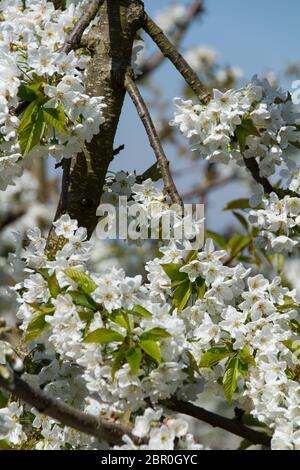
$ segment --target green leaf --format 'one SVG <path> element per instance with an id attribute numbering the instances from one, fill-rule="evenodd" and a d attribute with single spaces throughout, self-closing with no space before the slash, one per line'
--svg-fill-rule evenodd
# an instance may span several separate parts
<path id="1" fill-rule="evenodd" d="M 241 153 L 243 153 L 246 149 L 246 141 L 248 136 L 252 135 L 260 137 L 260 134 L 258 130 L 251 119 L 249 118 L 245 118 L 247 119 L 243 119 L 242 123 L 236 127 L 235 133 L 240 147 Z"/>
<path id="2" fill-rule="evenodd" d="M 228 247 L 230 248 L 230 255 L 231 259 L 233 259 L 239 255 L 252 241 L 252 238 L 247 236 L 239 235 L 241 234 L 236 234 L 230 239 L 228 243 Z"/>
<path id="3" fill-rule="evenodd" d="M 9 451 L 14 450 L 9 444 L 6 440 L 0 440 L 0 450 L 3 451 Z"/>
<path id="4" fill-rule="evenodd" d="M 84 311 L 79 311 L 78 314 L 81 320 L 85 322 L 90 322 L 94 317 L 94 311 L 90 310 L 86 310 Z"/>
<path id="5" fill-rule="evenodd" d="M 281 342 L 293 353 L 296 353 L 298 356 L 298 352 L 300 355 L 300 345 L 298 340 L 294 339 L 288 339 Z"/>
<path id="6" fill-rule="evenodd" d="M 56 298 L 57 296 L 60 292 L 59 283 L 58 285 L 57 279 L 55 273 L 54 273 L 49 277 L 48 282 L 48 286 L 52 297 Z"/>
<path id="7" fill-rule="evenodd" d="M 184 280 L 188 278 L 187 274 L 179 271 L 179 269 L 183 267 L 183 265 L 174 263 L 171 263 L 167 264 L 161 264 L 161 266 L 165 272 L 172 281 L 179 281 Z"/>
<path id="8" fill-rule="evenodd" d="M 140 317 L 144 318 L 148 318 L 152 317 L 152 314 L 145 308 L 139 305 L 135 305 L 132 310 L 132 313 Z"/>
<path id="9" fill-rule="evenodd" d="M 9 399 L 8 398 L 7 396 L 6 398 L 0 389 L 0 408 L 2 408 L 6 407 Z"/>
<path id="10" fill-rule="evenodd" d="M 130 367 L 132 374 L 136 375 L 139 371 L 142 358 L 142 352 L 140 348 L 141 347 L 136 347 L 129 350 L 126 355 L 126 359 Z"/>
<path id="11" fill-rule="evenodd" d="M 122 327 L 126 329 L 127 330 L 129 330 L 129 326 L 127 321 L 123 314 L 119 312 L 117 312 L 112 315 L 112 321 Z"/>
<path id="12" fill-rule="evenodd" d="M 197 254 L 198 254 L 197 250 L 190 250 L 187 256 L 184 261 L 184 264 L 187 264 L 192 261 L 196 259 L 197 259 Z"/>
<path id="13" fill-rule="evenodd" d="M 95 310 L 97 309 L 97 305 L 87 294 L 76 291 L 68 291 L 68 293 L 71 297 L 75 305 L 86 307 L 90 309 Z"/>
<path id="14" fill-rule="evenodd" d="M 200 277 L 196 279 L 197 291 L 198 298 L 203 299 L 206 291 L 206 287 L 205 280 L 202 278 Z"/>
<path id="15" fill-rule="evenodd" d="M 91 277 L 81 271 L 77 269 L 69 268 L 68 268 L 64 270 L 65 274 L 79 286 L 86 294 L 90 294 L 95 291 L 96 287 L 97 289 L 97 284 L 93 281 Z"/>
<path id="16" fill-rule="evenodd" d="M 29 86 L 24 84 L 21 84 L 18 91 L 18 95 L 17 96 L 23 101 L 27 102 L 31 102 L 39 98 L 39 96 L 37 92 Z"/>
<path id="17" fill-rule="evenodd" d="M 231 353 L 233 352 L 229 351 L 226 347 L 214 347 L 204 353 L 199 364 L 199 367 L 208 368 L 210 368 L 216 365 L 225 358 L 233 354 Z"/>
<path id="18" fill-rule="evenodd" d="M 296 319 L 295 321 L 294 319 L 289 321 L 289 325 L 293 332 L 300 336 L 300 324 Z"/>
<path id="19" fill-rule="evenodd" d="M 118 350 L 113 353 L 113 360 L 111 370 L 112 379 L 114 382 L 116 372 L 120 369 L 126 357 L 126 348 L 123 346 L 121 346 Z"/>
<path id="20" fill-rule="evenodd" d="M 228 248 L 227 247 L 227 242 L 223 236 L 213 231 L 207 230 L 206 229 L 205 234 L 206 239 L 209 238 L 211 238 L 219 248 L 224 249 Z"/>
<path id="21" fill-rule="evenodd" d="M 284 305 L 279 305 L 276 307 L 278 312 L 283 313 L 287 311 L 292 310 L 300 307 L 299 306 L 299 305 L 295 303 L 292 299 L 290 299 L 283 304 Z"/>
<path id="22" fill-rule="evenodd" d="M 168 332 L 164 329 L 159 327 L 155 327 L 147 331 L 140 336 L 140 338 L 141 340 L 148 339 L 155 341 L 162 339 L 168 338 L 171 336 L 169 332 Z"/>
<path id="23" fill-rule="evenodd" d="M 22 118 L 19 128 L 18 133 L 18 140 L 23 157 L 24 159 L 32 149 L 34 147 L 38 144 L 43 135 L 45 127 L 45 123 L 42 111 L 39 106 L 34 106 L 30 116 L 29 122 L 25 125 Z M 35 102 L 30 103 L 34 104 Z"/>
<path id="24" fill-rule="evenodd" d="M 29 324 L 25 335 L 25 340 L 26 342 L 30 342 L 37 338 L 45 329 L 49 327 L 49 325 L 45 320 L 46 313 L 40 311 L 34 314 L 33 318 Z"/>
<path id="25" fill-rule="evenodd" d="M 146 179 L 151 178 L 153 182 L 154 181 L 157 181 L 161 179 L 162 177 L 159 165 L 156 163 L 155 163 L 146 170 L 142 175 L 137 178 L 144 182 Z"/>
<path id="26" fill-rule="evenodd" d="M 188 278 L 185 282 L 177 287 L 176 288 L 173 294 L 173 302 L 175 306 L 176 306 L 179 312 L 180 312 L 184 309 L 190 298 L 192 291 L 192 286 Z"/>
<path id="27" fill-rule="evenodd" d="M 66 116 L 62 107 L 58 106 L 57 108 L 47 108 L 43 107 L 43 114 L 45 122 L 63 134 L 68 134 L 68 132 Z"/>
<path id="28" fill-rule="evenodd" d="M 124 337 L 119 333 L 110 329 L 100 328 L 88 334 L 84 339 L 83 342 L 88 343 L 94 343 L 105 344 L 113 342 L 122 342 L 124 341 Z"/>
<path id="29" fill-rule="evenodd" d="M 238 357 L 240 361 L 248 366 L 249 365 L 256 366 L 256 362 L 254 357 L 250 353 L 247 348 L 243 348 L 245 349 L 240 350 L 238 354 Z"/>
<path id="30" fill-rule="evenodd" d="M 249 199 L 238 199 L 231 201 L 228 203 L 226 205 L 223 210 L 225 211 L 229 210 L 242 209 L 246 209 L 250 208 L 249 201 Z"/>
<path id="31" fill-rule="evenodd" d="M 236 390 L 237 386 L 238 370 L 239 363 L 239 359 L 235 356 L 229 361 L 226 367 L 225 372 L 223 379 L 223 388 L 225 396 L 230 403 L 233 395 Z"/>
<path id="32" fill-rule="evenodd" d="M 19 125 L 18 132 L 21 132 L 24 128 L 30 124 L 32 117 L 32 115 L 38 112 L 40 108 L 40 104 L 38 100 L 35 100 L 28 105 L 24 111 L 21 116 L 21 120 Z"/>
<path id="33" fill-rule="evenodd" d="M 195 373 L 198 375 L 199 375 L 199 368 L 196 360 L 193 355 L 190 351 L 186 351 L 188 357 L 189 363 L 188 369 L 187 369 L 189 376 L 190 380 L 193 381 Z"/>
<path id="34" fill-rule="evenodd" d="M 155 341 L 146 339 L 147 340 L 141 340 L 140 342 L 140 346 L 143 351 L 149 356 L 157 362 L 157 364 L 160 364 L 161 360 L 161 354 L 160 349 L 158 345 Z"/>
<path id="35" fill-rule="evenodd" d="M 237 212 L 233 212 L 233 214 L 235 217 L 240 223 L 245 230 L 248 231 L 248 223 L 245 217 L 239 213 Z"/>

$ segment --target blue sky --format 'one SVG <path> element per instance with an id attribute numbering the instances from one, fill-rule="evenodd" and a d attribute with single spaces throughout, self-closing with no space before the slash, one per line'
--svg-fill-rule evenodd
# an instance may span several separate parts
<path id="1" fill-rule="evenodd" d="M 212 46 L 219 52 L 219 63 L 239 66 L 243 71 L 246 79 L 250 79 L 255 74 L 261 74 L 271 69 L 281 76 L 285 87 L 291 88 L 291 80 L 287 80 L 282 77 L 284 69 L 290 63 L 300 60 L 300 0 L 250 0 L 206 0 L 206 12 L 202 18 L 193 24 L 183 43 L 183 47 L 202 45 Z M 153 152 L 149 147 L 143 128 L 129 99 L 127 97 L 116 139 L 116 146 L 125 143 L 125 150 L 115 160 L 112 164 L 111 169 L 127 169 L 141 172 L 150 166 L 154 160 Z M 228 215 L 221 212 L 222 207 L 226 201 L 243 195 L 238 187 L 230 186 L 214 193 L 209 209 L 215 213 L 213 218 L 206 213 L 210 228 L 221 229 L 226 222 Z M 172 65 L 166 62 L 153 77 L 153 83 L 159 87 L 164 98 L 170 100 L 179 93 L 182 80 Z M 182 174 L 177 181 L 177 185 L 182 191 L 190 189 L 199 179 L 200 175 L 192 172 L 186 175 Z M 148 12 L 152 15 L 169 4 L 169 0 L 145 0 L 145 6 Z M 173 169 L 186 168 L 187 163 L 174 157 L 172 148 L 165 147 Z M 150 51 L 153 46 L 149 40 Z M 188 0 L 182 3 L 189 4 Z M 217 210 L 218 216 L 214 217 Z"/>

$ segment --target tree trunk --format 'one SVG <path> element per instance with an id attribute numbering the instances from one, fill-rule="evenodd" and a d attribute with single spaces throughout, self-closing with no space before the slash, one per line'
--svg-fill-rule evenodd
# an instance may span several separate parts
<path id="1" fill-rule="evenodd" d="M 83 152 L 69 160 L 64 160 L 64 171 L 61 195 L 56 215 L 56 219 L 66 212 L 71 218 L 77 219 L 79 226 L 87 227 L 88 235 L 91 235 L 97 223 L 96 210 L 99 204 L 108 167 L 113 158 L 113 144 L 122 108 L 125 94 L 124 82 L 126 73 L 131 64 L 133 42 L 137 31 L 141 27 L 144 13 L 143 4 L 138 0 L 106 0 L 99 10 L 98 24 L 92 27 L 85 42 L 91 53 L 92 57 L 87 70 L 86 91 L 90 96 L 104 96 L 106 107 L 104 111 L 105 122 L 101 126 L 100 133 L 86 146 L 90 156 L 89 163 Z M 60 246 L 60 242 L 51 229 L 48 241 L 48 249 L 50 253 L 56 251 Z"/>

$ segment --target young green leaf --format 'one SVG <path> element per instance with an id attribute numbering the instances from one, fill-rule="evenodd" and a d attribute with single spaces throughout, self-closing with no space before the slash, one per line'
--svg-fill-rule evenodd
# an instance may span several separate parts
<path id="1" fill-rule="evenodd" d="M 249 365 L 256 366 L 256 362 L 254 357 L 251 354 L 247 348 L 243 348 L 245 349 L 240 350 L 238 354 L 238 357 L 240 361 L 248 366 Z"/>
<path id="2" fill-rule="evenodd" d="M 228 243 L 228 247 L 230 248 L 230 258 L 233 259 L 237 257 L 252 241 L 252 238 L 247 236 L 239 235 L 241 234 L 236 234 L 230 239 Z"/>
<path id="3" fill-rule="evenodd" d="M 18 131 L 18 140 L 21 151 L 24 159 L 32 149 L 34 147 L 39 143 L 43 135 L 45 128 L 45 123 L 42 111 L 38 105 L 34 104 L 34 100 L 27 109 L 32 105 L 34 105 L 29 116 L 26 126 L 22 118 Z"/>
<path id="4" fill-rule="evenodd" d="M 93 281 L 91 277 L 81 271 L 77 269 L 72 268 L 68 268 L 64 270 L 65 274 L 71 279 L 87 294 L 91 294 L 97 288 L 97 284 Z"/>
<path id="5" fill-rule="evenodd" d="M 68 293 L 71 297 L 75 305 L 86 307 L 90 309 L 95 310 L 97 309 L 97 304 L 88 296 L 90 295 L 81 292 L 75 291 L 68 291 Z"/>
<path id="6" fill-rule="evenodd" d="M 236 199 L 238 200 L 234 200 L 226 204 L 226 205 L 223 210 L 225 211 L 230 210 L 242 209 L 246 209 L 250 208 L 249 203 L 249 199 Z"/>
<path id="7" fill-rule="evenodd" d="M 41 312 L 36 312 L 33 317 L 27 328 L 25 339 L 26 342 L 30 342 L 32 341 L 40 335 L 49 325 L 45 320 L 46 313 L 39 311 Z"/>
<path id="8" fill-rule="evenodd" d="M 206 287 L 205 280 L 202 278 L 200 277 L 196 279 L 197 292 L 198 298 L 203 299 L 206 291 Z"/>
<path id="9" fill-rule="evenodd" d="M 129 350 L 126 355 L 126 359 L 130 367 L 132 374 L 136 375 L 139 371 L 142 358 L 142 352 L 140 348 L 141 347 L 136 347 Z"/>
<path id="10" fill-rule="evenodd" d="M 113 353 L 113 360 L 112 364 L 111 371 L 112 380 L 114 381 L 116 372 L 120 369 L 123 363 L 126 358 L 126 351 L 127 351 L 125 347 L 121 346 L 118 350 Z"/>
<path id="11" fill-rule="evenodd" d="M 58 285 L 57 279 L 55 273 L 54 273 L 49 277 L 48 282 L 48 286 L 52 297 L 56 298 L 57 296 L 60 292 L 59 283 Z"/>
<path id="12" fill-rule="evenodd" d="M 235 217 L 240 223 L 245 230 L 248 231 L 248 223 L 245 217 L 239 213 L 234 211 L 233 214 Z"/>
<path id="13" fill-rule="evenodd" d="M 129 325 L 125 317 L 122 313 L 117 312 L 112 315 L 112 321 L 122 327 L 126 329 L 127 330 L 129 330 Z"/>
<path id="14" fill-rule="evenodd" d="M 260 137 L 260 134 L 258 130 L 251 119 L 249 118 L 245 118 L 247 119 L 243 119 L 242 123 L 236 127 L 236 129 L 235 133 L 242 153 L 245 151 L 246 147 L 246 141 L 248 136 L 252 135 Z"/>
<path id="15" fill-rule="evenodd" d="M 216 365 L 225 358 L 233 354 L 232 353 L 232 352 L 225 347 L 214 347 L 205 352 L 200 361 L 199 367 L 206 368 L 210 368 Z"/>
<path id="16" fill-rule="evenodd" d="M 181 264 L 171 263 L 167 264 L 161 264 L 161 266 L 165 272 L 172 281 L 179 281 L 187 279 L 187 274 L 179 271 L 179 270 L 182 266 Z"/>
<path id="17" fill-rule="evenodd" d="M 239 360 L 236 356 L 229 360 L 229 361 L 226 367 L 224 376 L 223 377 L 223 388 L 225 396 L 230 403 L 233 395 L 236 390 L 237 386 Z"/>
<path id="18" fill-rule="evenodd" d="M 184 309 L 190 298 L 192 291 L 192 287 L 190 282 L 188 278 L 184 283 L 178 286 L 175 290 L 173 294 L 173 301 L 179 312 L 180 312 Z"/>
<path id="19" fill-rule="evenodd" d="M 121 334 L 111 329 L 100 328 L 90 333 L 84 338 L 83 342 L 88 343 L 94 343 L 105 344 L 113 342 L 123 342 L 124 338 Z"/>
<path id="20" fill-rule="evenodd" d="M 67 123 L 66 116 L 62 107 L 58 106 L 57 108 L 47 108 L 43 107 L 43 114 L 45 122 L 63 134 L 68 134 Z"/>
<path id="21" fill-rule="evenodd" d="M 154 181 L 157 181 L 162 178 L 161 171 L 159 165 L 156 163 L 155 163 L 147 169 L 142 175 L 137 178 L 137 179 L 141 181 L 145 181 L 146 179 L 151 178 L 153 182 Z"/>
<path id="22" fill-rule="evenodd" d="M 29 86 L 24 84 L 21 84 L 18 91 L 18 95 L 17 96 L 23 101 L 27 102 L 31 102 L 39 98 L 39 96 L 37 92 Z"/>
<path id="23" fill-rule="evenodd" d="M 81 310 L 83 311 L 79 311 L 78 314 L 81 320 L 85 322 L 90 322 L 94 317 L 95 312 L 91 310 Z"/>
<path id="24" fill-rule="evenodd" d="M 161 360 L 161 354 L 160 349 L 158 345 L 155 341 L 147 339 L 140 341 L 140 346 L 143 351 L 149 356 L 157 362 L 157 364 L 160 364 Z"/>
<path id="25" fill-rule="evenodd" d="M 145 308 L 139 305 L 135 305 L 132 310 L 132 313 L 140 317 L 144 318 L 148 318 L 152 317 L 152 314 Z"/>
<path id="26" fill-rule="evenodd" d="M 227 246 L 227 242 L 223 236 L 215 232 L 210 230 L 206 230 L 205 233 L 206 240 L 207 238 L 211 238 L 220 249 L 226 249 Z"/>
<path id="27" fill-rule="evenodd" d="M 141 340 L 148 339 L 155 341 L 162 339 L 168 338 L 171 336 L 169 332 L 168 332 L 164 329 L 159 327 L 155 327 L 147 331 L 140 336 L 140 338 Z"/>

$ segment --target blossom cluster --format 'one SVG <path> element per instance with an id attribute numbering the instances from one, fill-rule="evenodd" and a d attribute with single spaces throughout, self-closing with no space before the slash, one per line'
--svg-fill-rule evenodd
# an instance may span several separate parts
<path id="1" fill-rule="evenodd" d="M 51 2 L 44 0 L 32 0 L 24 6 L 22 1 L 16 0 L 7 2 L 2 0 L 0 7 L 1 18 L 0 27 L 0 67 L 1 77 L 0 100 L 0 189 L 6 189 L 22 171 L 22 158 L 29 154 L 44 156 L 51 154 L 57 159 L 68 158 L 78 151 L 85 150 L 85 143 L 90 141 L 103 121 L 103 97 L 90 97 L 85 93 L 83 83 L 88 57 L 74 52 L 65 53 L 61 49 L 84 8 L 84 2 L 68 2 L 68 6 L 64 11 L 56 10 Z"/>
<path id="2" fill-rule="evenodd" d="M 294 197 L 287 195 L 280 199 L 276 193 L 272 193 L 268 196 L 263 197 L 262 202 L 258 209 L 253 209 L 250 211 L 249 218 L 252 226 L 258 228 L 258 233 L 255 240 L 256 245 L 270 253 L 280 253 L 287 254 L 291 252 L 299 246 L 300 238 L 299 225 L 300 227 L 300 197 Z"/>
<path id="3" fill-rule="evenodd" d="M 151 178 L 144 176 L 137 176 L 133 173 L 129 173 L 121 171 L 107 179 L 106 189 L 103 194 L 101 203 L 96 214 L 101 216 L 103 208 L 102 204 L 111 204 L 118 209 L 113 213 L 109 213 L 105 219 L 108 225 L 113 225 L 120 217 L 119 206 L 121 197 L 125 198 L 128 211 L 128 239 L 136 243 L 142 240 L 149 238 L 158 240 L 175 239 L 181 240 L 186 249 L 193 247 L 190 241 L 196 237 L 200 237 L 203 226 L 203 210 L 199 207 L 198 212 L 194 215 L 192 205 L 183 214 L 182 207 L 178 204 L 171 204 L 163 190 L 158 187 Z M 139 217 L 138 224 L 136 219 L 137 213 Z M 162 220 L 166 220 L 164 225 Z"/>
<path id="4" fill-rule="evenodd" d="M 86 240 L 86 231 L 66 214 L 54 223 L 55 234 L 66 241 L 54 257 L 48 253 L 45 239 L 38 229 L 30 229 L 19 261 L 26 278 L 15 286 L 19 304 L 18 316 L 29 350 L 25 361 L 23 379 L 85 412 L 118 420 L 130 409 L 134 435 L 145 438 L 144 448 L 166 449 L 179 448 L 201 448 L 189 432 L 187 423 L 171 415 L 161 404 L 172 397 L 193 401 L 200 398 L 202 390 L 210 390 L 240 403 L 258 419 L 274 430 L 274 447 L 299 448 L 299 422 L 296 411 L 299 407 L 298 360 L 299 347 L 291 327 L 298 325 L 299 300 L 296 293 L 281 286 L 279 277 L 270 282 L 261 275 L 254 276 L 240 264 L 231 268 L 224 264 L 227 252 L 215 251 L 212 241 L 208 239 L 202 251 L 191 251 L 173 240 L 160 248 L 161 256 L 146 264 L 148 282 L 143 282 L 141 276 L 127 277 L 122 269 L 113 268 L 101 273 L 90 272 L 91 242 Z M 65 427 L 27 407 L 9 404 L 1 410 L 0 420 L 5 430 L 1 436 L 13 445 L 28 445 L 21 424 L 25 415 L 32 428 L 31 446 L 38 449 L 102 448 L 108 445 Z M 126 435 L 123 448 L 137 448 Z M 1 350 L 5 351 L 6 343 L 0 342 Z"/>
<path id="5" fill-rule="evenodd" d="M 179 98 L 175 98 L 176 112 L 171 125 L 178 127 L 184 136 L 188 139 L 192 150 L 197 152 L 201 158 L 212 162 L 227 163 L 232 160 L 240 165 L 244 165 L 243 159 L 256 159 L 259 164 L 260 177 L 268 177 L 275 174 L 276 168 L 285 166 L 291 171 L 296 168 L 292 156 L 295 152 L 295 148 L 299 143 L 299 114 L 296 110 L 290 95 L 279 89 L 273 89 L 266 79 L 260 80 L 255 76 L 248 85 L 238 90 L 229 90 L 223 93 L 215 89 L 211 100 L 208 105 L 194 104 L 192 100 L 185 101 Z"/>

